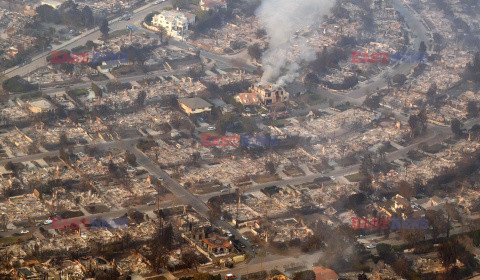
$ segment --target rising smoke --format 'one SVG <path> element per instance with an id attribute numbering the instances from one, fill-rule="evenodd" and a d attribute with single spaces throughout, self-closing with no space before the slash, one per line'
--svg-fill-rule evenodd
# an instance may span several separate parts
<path id="1" fill-rule="evenodd" d="M 310 30 L 312 26 L 321 22 L 325 14 L 326 16 L 335 3 L 335 0 L 262 0 L 262 3 L 256 12 L 258 18 L 270 38 L 269 46 L 263 55 L 262 60 L 264 73 L 260 83 L 263 85 L 270 83 L 281 85 L 293 81 L 299 74 L 302 62 L 309 62 L 315 59 L 315 50 L 310 46 L 306 37 L 301 35 Z"/>

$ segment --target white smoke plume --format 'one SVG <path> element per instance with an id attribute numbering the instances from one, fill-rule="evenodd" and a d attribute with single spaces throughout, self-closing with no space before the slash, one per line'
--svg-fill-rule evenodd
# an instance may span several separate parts
<path id="1" fill-rule="evenodd" d="M 301 35 L 309 31 L 312 26 L 321 22 L 325 14 L 326 16 L 335 3 L 335 0 L 263 0 L 261 5 L 256 12 L 257 17 L 270 38 L 269 46 L 263 55 L 262 60 L 264 73 L 260 83 L 263 85 L 270 83 L 281 85 L 293 81 L 299 74 L 302 62 L 309 62 L 315 59 L 315 50 L 310 46 L 306 37 Z"/>

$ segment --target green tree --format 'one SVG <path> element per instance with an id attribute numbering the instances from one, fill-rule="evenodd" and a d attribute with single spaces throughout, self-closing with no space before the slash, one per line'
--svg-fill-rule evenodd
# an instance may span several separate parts
<path id="1" fill-rule="evenodd" d="M 380 258 L 385 261 L 385 263 L 389 264 L 393 264 L 394 263 L 396 258 L 395 253 L 392 248 L 391 245 L 383 243 L 381 243 L 377 245 L 376 249 Z"/>
<path id="2" fill-rule="evenodd" d="M 36 87 L 17 75 L 11 78 L 7 79 L 2 82 L 2 86 L 5 91 L 17 93 L 20 92 L 30 91 L 35 89 Z"/>
<path id="3" fill-rule="evenodd" d="M 463 135 L 462 124 L 459 120 L 455 118 L 451 122 L 451 129 L 455 136 L 459 137 Z"/>
<path id="4" fill-rule="evenodd" d="M 363 274 L 358 274 L 357 277 L 358 280 L 369 280 L 369 279 L 366 275 L 365 273 L 361 273 Z"/>
<path id="5" fill-rule="evenodd" d="M 467 104 L 467 116 L 471 118 L 473 118 L 477 117 L 479 113 L 479 109 L 476 101 L 469 101 Z"/>
<path id="6" fill-rule="evenodd" d="M 159 14 L 159 12 L 155 11 L 153 12 L 146 15 L 148 16 L 145 16 L 144 21 L 147 25 L 151 26 L 152 25 L 153 17 L 157 14 Z"/>
<path id="7" fill-rule="evenodd" d="M 429 88 L 426 94 L 427 98 L 432 98 L 436 95 L 437 91 L 437 87 L 436 83 L 432 83 Z"/>
<path id="8" fill-rule="evenodd" d="M 15 169 L 15 165 L 10 161 L 8 161 L 4 166 L 5 169 L 9 171 L 14 171 Z"/>
<path id="9" fill-rule="evenodd" d="M 378 109 L 380 106 L 380 96 L 378 95 L 370 95 L 365 99 L 363 104 L 364 106 L 369 108 L 373 110 Z"/>
<path id="10" fill-rule="evenodd" d="M 261 28 L 262 29 L 257 29 L 257 32 L 256 30 L 255 34 L 258 39 L 260 39 L 266 36 L 267 34 L 265 29 Z"/>
<path id="11" fill-rule="evenodd" d="M 158 34 L 160 39 L 160 43 L 162 44 L 164 43 L 168 43 L 168 40 L 169 36 L 167 31 L 163 26 L 159 26 L 158 29 L 159 29 Z"/>
<path id="12" fill-rule="evenodd" d="M 94 95 L 101 98 L 103 96 L 103 92 L 101 88 L 99 86 L 92 82 L 92 85 L 91 83 L 92 91 L 96 94 Z"/>
<path id="13" fill-rule="evenodd" d="M 85 45 L 88 49 L 93 49 L 97 46 L 96 45 L 93 41 L 89 40 L 88 40 Z"/>
<path id="14" fill-rule="evenodd" d="M 103 19 L 101 23 L 100 28 L 99 27 L 101 34 L 102 32 L 102 37 L 103 37 L 105 41 L 108 37 L 110 29 L 109 26 L 108 21 L 107 19 Z"/>
<path id="15" fill-rule="evenodd" d="M 189 8 L 190 2 L 189 0 L 172 0 L 172 5 L 174 9 L 185 9 Z"/>
<path id="16" fill-rule="evenodd" d="M 249 46 L 248 48 L 248 52 L 249 56 L 257 62 L 259 62 L 262 56 L 263 51 L 259 43 L 255 43 L 255 44 Z"/>
<path id="17" fill-rule="evenodd" d="M 35 9 L 36 13 L 36 16 L 40 21 L 49 23 L 53 23 L 57 24 L 60 23 L 60 17 L 58 11 L 51 6 L 49 5 L 40 5 Z"/>
<path id="18" fill-rule="evenodd" d="M 144 91 L 140 91 L 137 96 L 136 100 L 135 101 L 136 106 L 141 107 L 143 107 L 145 104 L 146 96 L 146 92 Z"/>
<path id="19" fill-rule="evenodd" d="M 421 53 L 425 53 L 427 51 L 427 47 L 424 41 L 421 41 L 419 48 L 419 52 Z"/>
<path id="20" fill-rule="evenodd" d="M 407 78 L 404 74 L 397 74 L 393 76 L 392 79 L 393 82 L 398 85 L 402 85 L 406 82 Z"/>
<path id="21" fill-rule="evenodd" d="M 62 18 L 62 22 L 67 25 L 74 27 L 84 26 L 83 25 L 83 23 L 82 12 L 78 10 L 78 4 L 76 4 L 73 0 L 69 0 L 63 3 L 62 3 L 58 10 L 59 10 L 60 13 Z"/>
<path id="22" fill-rule="evenodd" d="M 360 168 L 360 172 L 365 176 L 369 176 L 372 174 L 374 165 L 371 153 L 366 153 L 363 158 L 361 164 Z"/>
<path id="23" fill-rule="evenodd" d="M 418 120 L 419 122 L 417 115 L 411 115 L 409 118 L 408 122 L 411 132 L 411 138 L 414 138 L 416 135 L 416 133 L 418 125 Z"/>
<path id="24" fill-rule="evenodd" d="M 93 26 L 94 24 L 94 16 L 92 11 L 90 7 L 89 6 L 85 6 L 82 10 L 82 18 L 83 26 L 89 28 Z"/>
<path id="25" fill-rule="evenodd" d="M 64 148 L 68 146 L 68 140 L 67 136 L 65 132 L 62 132 L 60 135 L 59 139 L 59 143 L 60 147 Z"/>

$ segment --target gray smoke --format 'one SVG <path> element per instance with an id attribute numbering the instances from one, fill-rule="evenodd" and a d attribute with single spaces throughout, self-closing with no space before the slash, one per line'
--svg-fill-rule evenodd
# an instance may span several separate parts
<path id="1" fill-rule="evenodd" d="M 309 62 L 315 59 L 315 50 L 310 46 L 306 37 L 301 35 L 308 32 L 313 25 L 320 23 L 324 15 L 327 15 L 335 3 L 335 0 L 263 0 L 261 5 L 256 12 L 257 17 L 270 38 L 269 46 L 263 55 L 262 60 L 264 73 L 260 83 L 264 85 L 270 83 L 281 85 L 293 81 L 299 74 L 302 62 Z"/>

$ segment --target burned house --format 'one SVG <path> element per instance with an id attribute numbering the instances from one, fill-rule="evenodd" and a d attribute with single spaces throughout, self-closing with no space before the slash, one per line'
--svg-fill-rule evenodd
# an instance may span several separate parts
<path id="1" fill-rule="evenodd" d="M 279 103 L 282 103 L 289 100 L 289 93 L 287 92 L 282 88 L 277 86 L 271 85 L 267 86 L 255 85 L 250 88 L 250 92 L 255 93 L 256 93 L 260 100 L 264 105 L 271 105 Z"/>
<path id="2" fill-rule="evenodd" d="M 200 241 L 208 237 L 213 234 L 213 228 L 211 223 L 196 216 L 189 214 L 186 215 L 182 216 L 181 224 L 181 228 L 185 235 L 191 239 L 195 241 Z"/>
<path id="3" fill-rule="evenodd" d="M 203 245 L 206 250 L 215 256 L 220 256 L 227 255 L 233 252 L 233 245 L 230 240 L 226 237 L 221 236 L 217 235 L 213 235 L 212 237 L 206 238 L 203 239 Z"/>

